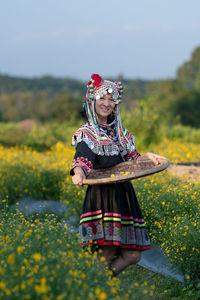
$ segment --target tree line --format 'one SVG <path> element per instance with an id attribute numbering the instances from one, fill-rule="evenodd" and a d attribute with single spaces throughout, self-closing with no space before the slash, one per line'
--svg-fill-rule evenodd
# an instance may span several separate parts
<path id="1" fill-rule="evenodd" d="M 122 75 L 115 79 L 123 82 L 125 92 L 123 97 L 125 110 L 132 111 L 135 117 L 142 117 L 146 111 L 145 115 L 150 118 L 154 115 L 170 126 L 178 123 L 200 128 L 200 47 L 197 47 L 193 52 L 189 61 L 185 62 L 177 71 L 176 78 L 172 79 L 152 81 L 143 80 L 139 79 L 135 80 L 124 79 Z M 82 100 L 85 95 L 87 82 L 83 82 L 68 78 L 63 79 L 50 76 L 46 76 L 39 78 L 31 78 L 33 79 L 12 77 L 7 75 L 0 75 L 0 122 L 18 122 L 27 118 L 37 120 L 43 122 L 54 120 L 62 121 L 71 119 L 79 119 L 79 112 L 82 107 Z"/>
<path id="2" fill-rule="evenodd" d="M 152 106 L 155 107 L 158 114 L 162 115 L 163 119 L 170 125 L 172 125 L 178 122 L 184 125 L 189 126 L 200 128 L 200 47 L 197 47 L 193 52 L 189 61 L 185 62 L 177 71 L 176 78 L 172 80 L 157 81 L 152 83 L 148 85 L 147 94 L 149 96 L 152 98 Z"/>
<path id="3" fill-rule="evenodd" d="M 37 120 L 41 122 L 56 120 L 63 121 L 72 118 L 79 118 L 80 114 L 79 113 L 82 109 L 82 99 L 85 97 L 87 82 L 83 82 L 71 79 L 60 79 L 47 76 L 35 79 L 19 78 L 13 77 L 6 75 L 0 75 L 0 122 L 17 122 L 28 118 Z M 149 82 L 142 80 L 126 80 L 120 76 L 121 77 L 115 80 L 122 80 L 125 88 L 124 100 L 126 108 L 129 104 L 133 106 L 136 101 L 144 96 L 146 92 L 146 87 Z"/>

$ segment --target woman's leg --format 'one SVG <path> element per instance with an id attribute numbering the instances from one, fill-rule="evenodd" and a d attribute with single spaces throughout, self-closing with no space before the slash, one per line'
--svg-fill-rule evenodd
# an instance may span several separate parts
<path id="1" fill-rule="evenodd" d="M 135 264 L 139 262 L 141 258 L 141 251 L 136 250 L 128 249 L 121 248 L 121 252 L 120 254 L 114 261 L 111 265 L 111 268 L 115 274 L 117 274 L 124 270 L 124 269 L 130 265 Z"/>
<path id="2" fill-rule="evenodd" d="M 115 246 L 110 246 L 104 245 L 106 246 L 99 246 L 98 253 L 98 258 L 104 267 L 108 267 L 109 268 L 112 261 L 116 253 L 117 249 L 117 247 Z"/>

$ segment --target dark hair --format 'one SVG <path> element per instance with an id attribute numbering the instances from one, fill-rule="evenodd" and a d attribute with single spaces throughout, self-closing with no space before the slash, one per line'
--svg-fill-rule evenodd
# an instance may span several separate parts
<path id="1" fill-rule="evenodd" d="M 87 116 L 86 111 L 84 106 L 83 108 L 80 112 L 81 117 L 85 119 L 87 119 Z"/>

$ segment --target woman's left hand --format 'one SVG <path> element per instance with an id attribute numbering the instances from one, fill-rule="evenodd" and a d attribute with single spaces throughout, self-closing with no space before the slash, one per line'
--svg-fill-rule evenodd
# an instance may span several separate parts
<path id="1" fill-rule="evenodd" d="M 159 159 L 160 158 L 165 158 L 157 154 L 155 154 L 151 152 L 148 152 L 146 153 L 145 154 L 138 157 L 137 160 L 143 159 L 144 158 L 152 160 L 155 165 L 156 165 L 160 164 Z"/>

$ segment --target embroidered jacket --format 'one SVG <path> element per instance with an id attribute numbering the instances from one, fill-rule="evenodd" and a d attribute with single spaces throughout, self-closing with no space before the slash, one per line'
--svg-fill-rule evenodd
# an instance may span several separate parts
<path id="1" fill-rule="evenodd" d="M 70 173 L 73 174 L 73 169 L 77 166 L 81 166 L 87 176 L 93 167 L 94 169 L 102 168 L 111 167 L 123 161 L 131 160 L 135 159 L 140 155 L 135 148 L 135 139 L 133 135 L 129 133 L 128 129 L 124 129 L 124 136 L 121 132 L 121 144 L 116 138 L 115 126 L 104 125 L 99 127 L 100 128 L 98 132 L 96 132 L 92 125 L 88 121 L 80 128 L 75 132 L 72 138 L 72 144 L 76 149 L 76 153 L 72 165 L 72 169 Z"/>

